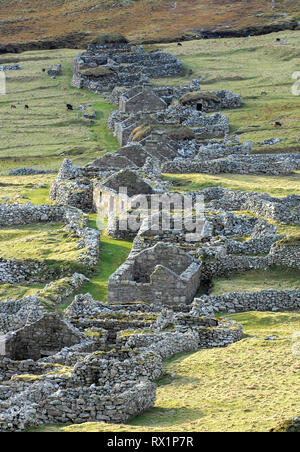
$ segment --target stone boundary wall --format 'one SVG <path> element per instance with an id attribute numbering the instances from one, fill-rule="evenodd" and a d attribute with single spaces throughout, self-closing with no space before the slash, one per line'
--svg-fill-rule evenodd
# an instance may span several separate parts
<path id="1" fill-rule="evenodd" d="M 204 311 L 206 312 L 207 308 L 212 308 L 214 312 L 227 312 L 231 313 L 238 312 L 261 311 L 292 311 L 300 309 L 300 290 L 284 290 L 280 291 L 271 289 L 257 292 L 235 292 L 226 294 L 218 295 L 203 296 L 197 300 Z"/>
<path id="2" fill-rule="evenodd" d="M 181 331 L 182 327 L 180 324 L 178 331 L 171 332 L 153 333 L 144 331 L 144 332 L 132 334 L 128 336 L 122 336 L 125 331 L 118 332 L 117 344 L 126 348 L 134 349 L 137 348 L 143 348 L 146 350 L 151 351 L 159 355 L 162 359 L 166 359 L 174 355 L 179 353 L 198 350 L 203 348 L 224 347 L 229 345 L 242 339 L 243 333 L 241 325 L 233 322 L 231 323 L 220 322 L 215 326 L 195 327 Z"/>
<path id="3" fill-rule="evenodd" d="M 171 161 L 164 162 L 162 165 L 162 173 L 192 173 L 215 174 L 225 173 L 246 174 L 254 174 L 283 175 L 289 175 L 294 171 L 300 169 L 300 158 L 299 154 L 283 154 L 275 155 L 272 154 L 268 155 L 230 155 L 224 158 L 220 158 L 213 160 L 178 159 Z"/>
<path id="4" fill-rule="evenodd" d="M 152 333 L 151 332 L 147 333 L 141 331 L 141 333 L 132 334 L 128 336 L 123 337 L 124 331 L 119 331 L 117 339 L 117 345 L 121 347 L 132 349 L 143 348 L 156 354 L 163 359 L 166 359 L 176 354 L 191 351 L 195 351 L 198 349 L 199 341 L 199 336 L 197 331 L 192 331 L 182 332 L 176 331 L 172 332 Z M 124 332 L 130 332 L 130 329 Z"/>
<path id="5" fill-rule="evenodd" d="M 249 210 L 255 215 L 269 218 L 282 223 L 293 224 L 300 223 L 300 196 L 293 195 L 282 198 L 276 198 L 266 194 L 247 191 L 231 190 L 220 187 L 212 187 L 191 193 L 194 196 L 199 195 L 203 195 L 204 199 L 207 203 L 206 208 L 219 209 L 223 211 L 245 211 Z"/>
<path id="6" fill-rule="evenodd" d="M 0 431 L 20 431 L 47 423 L 81 423 L 89 421 L 115 423 L 122 423 L 148 409 L 154 405 L 156 396 L 156 385 L 148 380 L 139 382 L 133 385 L 127 384 L 120 384 L 110 390 L 93 385 L 89 387 L 79 387 L 69 388 L 59 387 L 58 380 L 53 377 L 52 381 L 36 382 L 15 396 L 9 399 L 11 406 L 0 414 Z"/>
<path id="7" fill-rule="evenodd" d="M 24 204 L 0 204 L 0 227 L 11 226 L 23 225 L 35 223 L 55 222 L 59 222 L 64 221 L 65 212 L 65 208 L 60 206 L 54 206 L 46 205 L 36 206 L 30 203 Z"/>
<path id="8" fill-rule="evenodd" d="M 202 267 L 202 276 L 206 276 L 206 280 L 216 276 L 225 276 L 231 273 L 252 270 L 266 270 L 273 266 L 293 268 L 300 268 L 300 246 L 285 246 L 277 247 L 275 243 L 272 247 L 269 254 L 262 257 L 242 256 L 228 255 L 221 253 L 218 255 L 204 257 L 204 261 Z"/>
<path id="9" fill-rule="evenodd" d="M 162 375 L 162 358 L 151 351 L 146 351 L 138 352 L 130 351 L 120 351 L 116 353 L 114 358 L 114 353 L 96 352 L 88 356 L 82 361 L 75 365 L 70 378 L 74 380 L 74 384 L 80 386 L 89 386 L 93 384 L 100 387 L 104 387 L 108 385 L 114 386 L 120 383 L 132 383 L 142 379 L 146 379 L 150 381 L 155 381 Z"/>

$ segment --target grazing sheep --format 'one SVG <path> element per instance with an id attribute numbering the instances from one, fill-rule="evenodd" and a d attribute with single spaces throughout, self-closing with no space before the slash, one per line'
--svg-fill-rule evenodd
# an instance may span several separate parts
<path id="1" fill-rule="evenodd" d="M 179 41 L 177 44 L 178 46 L 182 46 L 182 45 Z"/>
<path id="2" fill-rule="evenodd" d="M 11 105 L 11 109 L 16 109 L 17 108 L 16 105 Z"/>
<path id="3" fill-rule="evenodd" d="M 24 107 L 25 109 L 29 109 L 29 107 L 26 103 Z"/>
<path id="4" fill-rule="evenodd" d="M 73 106 L 70 104 L 65 105 L 67 106 L 67 110 L 73 111 Z"/>
<path id="5" fill-rule="evenodd" d="M 282 127 L 282 123 L 278 121 L 276 121 L 274 125 L 276 127 Z"/>

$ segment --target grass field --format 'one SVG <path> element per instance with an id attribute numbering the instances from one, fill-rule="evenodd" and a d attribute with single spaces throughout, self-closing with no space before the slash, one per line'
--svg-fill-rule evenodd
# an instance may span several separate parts
<path id="1" fill-rule="evenodd" d="M 19 259 L 34 259 L 39 261 L 54 260 L 63 262 L 76 261 L 76 259 L 83 250 L 76 250 L 77 241 L 72 235 L 63 229 L 63 224 L 57 223 L 49 223 L 43 224 L 37 224 L 15 227 L 0 228 L 0 257 L 6 259 L 12 258 Z"/>
<path id="2" fill-rule="evenodd" d="M 59 223 L 43 223 L 14 227 L 6 227 L 0 228 L 0 258 L 7 260 L 14 259 L 23 261 L 28 260 L 45 263 L 48 269 L 59 277 L 65 276 L 69 274 L 86 272 L 86 268 L 82 263 L 78 262 L 78 258 L 83 250 L 77 248 L 78 240 L 71 234 L 64 230 L 64 225 Z M 43 285 L 28 284 L 24 283 L 23 285 L 11 284 L 0 285 L 0 301 L 7 298 L 16 299 L 35 294 Z"/>
<path id="3" fill-rule="evenodd" d="M 285 290 L 300 289 L 300 270 L 292 269 L 286 269 L 274 267 L 264 271 L 260 270 L 259 271 L 255 270 L 241 273 L 235 273 L 230 275 L 230 277 L 222 278 L 214 278 L 212 282 L 213 283 L 212 294 L 217 295 L 233 292 L 253 292 L 272 289 L 277 290 Z"/>
<path id="4" fill-rule="evenodd" d="M 245 335 L 243 340 L 224 349 L 203 350 L 198 352 L 175 356 L 164 363 L 165 376 L 160 380 L 155 407 L 125 424 L 110 425 L 102 423 L 88 423 L 80 425 L 62 426 L 42 426 L 37 431 L 64 432 L 185 432 L 191 431 L 198 432 L 264 432 L 277 425 L 282 419 L 294 416 L 299 406 L 300 400 L 299 381 L 300 357 L 292 353 L 293 334 L 300 331 L 300 313 L 266 313 L 250 312 L 230 316 L 235 320 L 243 324 Z M 273 341 L 264 340 L 268 336 L 273 336 L 277 339 Z"/>
<path id="5" fill-rule="evenodd" d="M 10 55 L 0 56 L 0 64 L 9 64 L 17 61 L 24 69 L 6 73 L 6 85 L 7 95 L 0 98 L 0 175 L 8 174 L 8 169 L 22 167 L 34 167 L 44 169 L 58 169 L 63 159 L 67 157 L 71 158 L 77 163 L 84 163 L 105 152 L 117 149 L 118 143 L 106 126 L 106 122 L 108 115 L 114 108 L 99 95 L 71 88 L 72 68 L 73 57 L 78 54 L 78 50 L 63 49 L 43 52 L 26 52 L 20 55 Z M 97 112 L 97 118 L 94 124 L 84 120 L 79 108 L 80 104 L 92 104 Z M 42 71 L 43 67 L 47 69 L 53 63 L 63 63 L 63 75 L 54 80 Z M 65 103 L 70 103 L 75 107 L 74 111 L 67 111 Z M 29 104 L 30 110 L 23 109 L 25 104 Z M 11 109 L 11 104 L 16 105 L 17 109 Z"/>
<path id="6" fill-rule="evenodd" d="M 300 143 L 296 140 L 300 138 L 299 127 L 299 97 L 293 95 L 291 90 L 295 80 L 292 79 L 292 75 L 298 68 L 300 32 L 284 32 L 279 35 L 289 45 L 280 45 L 276 40 L 276 34 L 257 37 L 221 40 L 193 41 L 184 43 L 182 48 L 170 43 L 159 46 L 170 51 L 183 59 L 186 70 L 186 77 L 173 79 L 169 83 L 177 84 L 190 79 L 187 74 L 189 69 L 193 70 L 193 78 L 201 78 L 201 90 L 230 89 L 242 95 L 244 103 L 243 108 L 226 112 L 230 120 L 231 132 L 238 134 L 242 142 L 251 139 L 254 143 L 263 141 L 267 138 L 284 138 L 282 142 L 273 147 L 273 151 L 300 150 Z M 256 152 L 270 152 L 271 147 L 263 148 L 255 145 Z M 282 122 L 283 128 L 275 129 L 273 125 L 276 120 Z M 268 93 L 265 95 L 261 95 L 262 90 Z M 161 79 L 156 83 L 162 83 Z"/>
<path id="7" fill-rule="evenodd" d="M 52 202 L 49 198 L 49 191 L 51 183 L 55 178 L 57 174 L 43 174 L 45 175 L 25 176 L 4 176 L 0 177 L 0 202 L 8 202 L 2 199 L 8 197 L 10 203 L 16 202 L 25 204 L 29 201 L 36 205 L 45 204 L 52 204 Z"/>
<path id="8" fill-rule="evenodd" d="M 89 293 L 96 299 L 104 302 L 107 301 L 107 283 L 108 279 L 127 258 L 131 250 L 132 244 L 131 242 L 123 240 L 116 240 L 111 238 L 103 232 L 101 235 L 100 250 L 100 260 L 92 277 L 90 277 L 90 281 L 83 285 L 80 289 L 79 293 Z M 89 227 L 97 228 L 96 223 L 96 214 L 91 214 Z"/>
<path id="9" fill-rule="evenodd" d="M 171 190 L 174 191 L 183 193 L 187 191 L 195 191 L 210 187 L 217 186 L 234 190 L 250 191 L 257 192 L 263 192 L 275 197 L 283 197 L 294 194 L 300 195 L 300 171 L 296 171 L 293 175 L 287 176 L 274 176 L 252 175 L 226 174 L 215 175 L 199 174 L 166 174 L 165 177 L 168 180 L 177 182 L 176 186 Z"/>

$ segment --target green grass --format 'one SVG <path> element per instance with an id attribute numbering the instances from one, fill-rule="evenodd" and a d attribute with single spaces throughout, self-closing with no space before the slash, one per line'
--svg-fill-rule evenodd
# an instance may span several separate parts
<path id="1" fill-rule="evenodd" d="M 213 295 L 219 295 L 224 293 L 239 292 L 253 292 L 272 289 L 279 290 L 300 289 L 300 270 L 294 269 L 287 269 L 279 267 L 273 267 L 267 270 L 252 270 L 247 272 L 235 273 L 231 274 L 229 277 L 223 278 L 214 278 L 212 292 Z"/>
<path id="2" fill-rule="evenodd" d="M 24 298 L 24 297 L 36 295 L 44 286 L 40 284 L 25 285 L 7 284 L 2 284 L 4 285 L 0 285 L 0 300 L 6 299 L 7 298 L 15 300 Z"/>
<path id="3" fill-rule="evenodd" d="M 248 175 L 228 174 L 212 175 L 200 174 L 165 174 L 165 180 L 176 181 L 177 185 L 171 189 L 173 191 L 183 193 L 187 191 L 195 191 L 210 187 L 217 186 L 234 190 L 250 191 L 255 192 L 263 192 L 275 197 L 283 197 L 294 194 L 300 195 L 300 171 L 296 171 L 295 174 L 288 176 L 278 176 Z"/>
<path id="4" fill-rule="evenodd" d="M 1 97 L 0 104 L 1 137 L 0 154 L 0 175 L 6 175 L 10 169 L 26 166 L 47 169 L 58 169 L 64 157 L 68 156 L 74 160 L 76 164 L 86 163 L 99 155 L 118 148 L 118 143 L 106 126 L 107 117 L 115 107 L 107 103 L 101 96 L 71 87 L 72 69 L 72 60 L 79 50 L 61 49 L 46 51 L 24 52 L 18 56 L 18 60 L 24 70 L 6 73 L 7 83 L 7 95 Z M 93 104 L 98 116 L 93 125 L 88 121 L 83 120 L 79 104 Z M 63 75 L 54 80 L 46 74 L 42 72 L 42 68 L 48 68 L 50 64 L 62 62 L 63 67 Z M 0 57 L 0 65 L 17 57 L 8 54 Z M 65 103 L 70 103 L 75 107 L 74 111 L 67 111 Z M 25 102 L 31 108 L 27 111 L 23 110 Z M 10 104 L 15 104 L 17 109 L 11 109 Z"/>
<path id="5" fill-rule="evenodd" d="M 52 182 L 56 176 L 55 174 L 46 174 L 44 175 L 18 176 L 12 176 L 0 177 L 0 186 L 1 192 L 0 203 L 6 202 L 13 203 L 15 202 L 23 204 L 27 203 L 29 201 L 35 205 L 48 204 L 54 204 L 49 198 L 49 190 Z M 9 201 L 2 201 L 2 195 L 9 198 Z M 46 187 L 39 187 L 39 185 L 43 185 Z"/>
<path id="6" fill-rule="evenodd" d="M 75 237 L 63 229 L 63 224 L 57 223 L 43 223 L 16 227 L 0 228 L 0 244 L 2 244 L 0 252 L 0 257 L 7 259 L 13 258 L 18 259 L 34 259 L 40 261 L 51 261 L 53 260 L 65 262 L 76 261 L 82 250 L 76 249 L 77 242 Z"/>
<path id="7" fill-rule="evenodd" d="M 290 43 L 286 47 L 276 42 L 277 34 L 248 38 L 196 41 L 184 42 L 183 47 L 178 47 L 176 43 L 159 45 L 159 47 L 171 52 L 181 58 L 185 66 L 186 71 L 184 77 L 179 77 L 168 80 L 168 84 L 180 84 L 188 82 L 192 78 L 206 77 L 201 81 L 201 89 L 208 91 L 219 89 L 227 89 L 232 90 L 242 95 L 244 103 L 243 108 L 224 112 L 230 118 L 231 132 L 239 134 L 242 141 L 249 140 L 256 142 L 261 142 L 270 137 L 283 138 L 284 141 L 272 147 L 262 148 L 258 146 L 254 148 L 256 152 L 268 152 L 272 149 L 276 150 L 280 149 L 285 153 L 288 149 L 300 151 L 300 145 L 297 140 L 299 136 L 299 97 L 294 96 L 291 91 L 293 83 L 292 74 L 298 70 L 299 48 L 299 31 L 287 31 L 280 33 L 281 39 Z M 281 129 L 275 129 L 273 123 L 279 120 L 284 125 Z M 159 79 L 154 84 L 162 84 L 164 79 Z M 192 76 L 187 75 L 190 69 L 194 70 Z M 266 91 L 268 95 L 261 95 L 261 91 Z"/>
<path id="8" fill-rule="evenodd" d="M 76 248 L 78 241 L 73 235 L 65 231 L 62 224 L 58 223 L 47 223 L 45 224 L 35 224 L 23 226 L 0 228 L 0 258 L 40 262 L 46 264 L 45 269 L 38 276 L 43 280 L 49 280 L 49 272 L 53 275 L 53 279 L 58 278 L 78 272 L 87 274 L 86 266 L 78 261 L 79 256 L 84 250 Z M 20 299 L 26 296 L 37 294 L 42 285 L 30 284 L 16 285 L 6 284 L 0 286 L 0 298 L 3 299 L 7 298 Z"/>
<path id="9" fill-rule="evenodd" d="M 113 239 L 102 232 L 100 246 L 100 260 L 94 274 L 87 283 L 82 286 L 79 293 L 89 293 L 96 299 L 102 301 L 107 301 L 107 283 L 108 279 L 127 258 L 132 248 L 132 242 Z M 90 227 L 96 228 L 96 214 L 90 216 Z"/>
<path id="10" fill-rule="evenodd" d="M 277 243 L 276 245 L 280 247 L 281 246 L 300 246 L 300 233 L 296 234 L 293 234 L 289 235 L 278 242 Z"/>
<path id="11" fill-rule="evenodd" d="M 226 348 L 220 349 L 203 350 L 196 353 L 177 355 L 164 363 L 165 378 L 160 380 L 155 407 L 125 424 L 110 425 L 103 423 L 87 423 L 80 425 L 61 426 L 57 425 L 39 427 L 36 431 L 85 432 L 198 432 L 264 432 L 280 423 L 283 419 L 295 416 L 298 412 L 300 400 L 299 381 L 300 359 L 292 353 L 293 334 L 300 331 L 300 313 L 269 313 L 249 312 L 230 316 L 235 320 L 243 324 L 246 337 L 241 341 Z M 270 335 L 275 336 L 277 341 L 266 341 L 265 337 Z M 175 374 L 174 378 L 169 377 L 171 373 Z"/>

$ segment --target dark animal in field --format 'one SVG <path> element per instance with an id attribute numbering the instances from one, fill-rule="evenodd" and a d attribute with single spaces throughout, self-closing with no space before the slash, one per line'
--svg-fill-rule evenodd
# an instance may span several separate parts
<path id="1" fill-rule="evenodd" d="M 24 107 L 24 108 L 28 110 L 29 108 L 29 107 L 26 103 Z"/>
<path id="2" fill-rule="evenodd" d="M 46 72 L 46 69 L 44 68 L 43 67 L 42 72 Z"/>
<path id="3" fill-rule="evenodd" d="M 282 123 L 278 121 L 277 120 L 274 124 L 275 127 L 282 127 Z"/>
<path id="4" fill-rule="evenodd" d="M 73 106 L 71 104 L 67 104 L 67 106 L 66 104 L 67 110 L 73 111 Z"/>
<path id="5" fill-rule="evenodd" d="M 279 42 L 282 40 L 279 38 L 277 38 L 276 41 Z"/>
<path id="6" fill-rule="evenodd" d="M 177 44 L 178 46 L 182 46 L 182 45 L 179 41 Z"/>
<path id="7" fill-rule="evenodd" d="M 17 108 L 16 105 L 11 105 L 11 109 L 16 109 Z"/>
<path id="8" fill-rule="evenodd" d="M 193 73 L 193 71 L 191 68 L 188 72 L 188 74 L 190 77 Z"/>

